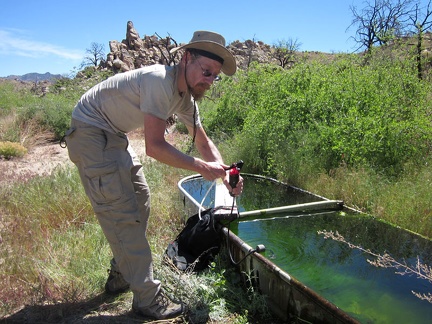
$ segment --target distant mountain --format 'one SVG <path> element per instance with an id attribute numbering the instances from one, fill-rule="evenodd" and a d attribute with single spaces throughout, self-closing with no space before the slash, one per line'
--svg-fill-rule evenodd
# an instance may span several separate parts
<path id="1" fill-rule="evenodd" d="M 54 81 L 55 79 L 59 79 L 63 77 L 62 75 L 57 74 L 55 75 L 48 72 L 44 74 L 36 73 L 30 73 L 19 76 L 17 75 L 10 75 L 4 78 L 6 79 L 10 79 L 14 80 L 29 81 L 33 82 L 36 81 Z"/>

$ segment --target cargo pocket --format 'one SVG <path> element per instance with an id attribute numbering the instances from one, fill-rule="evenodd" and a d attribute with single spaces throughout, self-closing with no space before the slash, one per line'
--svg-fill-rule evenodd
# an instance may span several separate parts
<path id="1" fill-rule="evenodd" d="M 105 163 L 96 164 L 86 168 L 84 171 L 88 181 L 88 193 L 93 201 L 98 204 L 104 204 L 116 201 L 122 197 L 123 189 L 117 163 L 115 162 L 103 162 Z"/>

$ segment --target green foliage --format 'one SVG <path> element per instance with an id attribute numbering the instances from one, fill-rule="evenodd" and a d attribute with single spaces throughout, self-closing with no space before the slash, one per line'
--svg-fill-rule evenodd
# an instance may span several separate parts
<path id="1" fill-rule="evenodd" d="M 83 317 L 90 316 L 84 307 L 94 307 L 91 301 L 96 297 L 104 299 L 103 289 L 111 256 L 110 249 L 82 187 L 77 169 L 73 168 L 58 168 L 52 175 L 34 178 L 0 190 L 0 208 L 7 219 L 8 227 L 0 228 L 3 247 L 0 251 L 0 259 L 2 263 L 2 273 L 0 283 L 4 288 L 0 292 L 0 317 L 22 305 L 46 305 L 51 304 L 64 305 L 66 317 L 71 303 L 78 303 L 84 310 L 78 310 Z M 165 291 L 188 305 L 189 311 L 187 316 L 192 322 L 203 323 L 209 319 L 215 322 L 248 323 L 250 318 L 269 318 L 269 314 L 265 302 L 265 297 L 250 289 L 246 293 L 242 286 L 238 272 L 229 266 L 222 253 L 208 270 L 199 275 L 191 273 L 180 273 L 163 261 L 163 254 L 168 242 L 175 238 L 182 224 L 183 210 L 182 200 L 178 199 L 177 180 L 185 175 L 179 170 L 169 171 L 166 165 L 148 160 L 143 163 L 152 192 L 152 211 L 147 232 L 153 250 L 155 277 L 161 280 Z M 131 292 L 112 304 L 109 311 L 123 314 L 130 311 Z M 124 310 L 115 309 L 124 306 Z"/>
<path id="2" fill-rule="evenodd" d="M 83 298 L 95 289 L 95 283 L 87 277 L 97 273 L 105 278 L 105 269 L 101 269 L 101 258 L 103 263 L 108 262 L 108 245 L 97 222 L 81 184 L 78 172 L 68 169 L 59 169 L 51 176 L 26 179 L 10 187 L 5 187 L 0 190 L 0 208 L 10 227 L 0 229 L 3 247 L 0 252 L 0 260 L 2 260 L 2 273 L 0 281 L 4 288 L 1 294 L 2 312 L 9 307 L 14 308 L 21 303 L 27 304 L 32 300 L 55 302 L 62 301 L 75 301 L 79 298 Z"/>
<path id="3" fill-rule="evenodd" d="M 366 64 L 364 58 L 356 55 L 339 55 L 330 63 L 325 64 L 315 61 L 300 63 L 287 71 L 263 65 L 252 65 L 248 71 L 239 74 L 233 82 L 223 88 L 221 100 L 206 115 L 205 126 L 224 134 L 225 141 L 219 145 L 227 161 L 245 160 L 244 172 L 269 175 L 327 197 L 344 200 L 346 204 L 426 236 L 430 237 L 431 201 L 430 194 L 430 166 L 432 142 L 431 113 L 431 83 L 417 79 L 415 62 L 395 54 L 369 56 Z"/>
<path id="4" fill-rule="evenodd" d="M 180 273 L 171 267 L 156 267 L 155 277 L 163 278 L 163 283 L 164 289 L 175 293 L 176 297 L 180 299 L 188 305 L 188 320 L 192 323 L 222 322 L 227 323 L 272 323 L 272 315 L 269 310 L 265 297 L 252 287 L 247 288 L 236 268 L 230 266 L 226 249 L 222 249 L 214 261 L 208 269 L 198 274 L 186 272 Z M 250 276 L 245 274 L 244 276 L 250 284 Z M 159 254 L 155 258 L 162 258 Z"/>
<path id="5" fill-rule="evenodd" d="M 330 170 L 343 163 L 356 167 L 367 166 L 391 176 L 399 175 L 408 161 L 416 161 L 420 166 L 431 149 L 432 133 L 430 125 L 430 103 L 427 95 L 431 89 L 431 85 L 417 80 L 413 61 L 375 61 L 363 66 L 361 57 L 344 55 L 330 65 L 314 62 L 299 64 L 287 71 L 268 66 L 255 65 L 239 76 L 235 83 L 230 84 L 224 88 L 224 93 L 216 110 L 210 115 L 212 119 L 205 124 L 212 130 L 216 129 L 236 138 L 236 142 L 252 170 L 276 174 L 289 162 L 296 161 L 295 167 L 311 162 L 315 168 Z"/>
<path id="6" fill-rule="evenodd" d="M 66 130 L 70 127 L 71 115 L 76 101 L 65 97 L 58 97 L 54 98 L 51 96 L 47 96 L 44 101 L 44 105 L 43 110 L 40 117 L 41 118 L 40 123 L 45 126 L 53 132 L 56 139 L 60 139 Z"/>
<path id="7" fill-rule="evenodd" d="M 254 104 L 259 96 L 261 96 L 259 87 L 263 79 L 274 71 L 280 69 L 276 66 L 267 65 L 263 66 L 257 66 L 255 62 L 251 65 L 257 67 L 246 71 L 238 71 L 234 78 L 224 79 L 218 84 L 219 90 L 222 95 L 218 101 L 216 109 L 208 113 L 206 121 L 206 126 L 212 131 L 218 131 L 230 135 L 235 134 L 242 131 L 244 122 L 246 117 L 253 108 L 254 110 Z"/>
<path id="8" fill-rule="evenodd" d="M 9 142 L 0 142 L 0 157 L 2 157 L 6 159 L 10 159 L 12 157 L 20 157 L 24 156 L 27 152 L 27 149 L 20 144 L 19 143 Z"/>
<path id="9" fill-rule="evenodd" d="M 84 92 L 97 83 L 109 77 L 113 73 L 109 72 L 100 72 L 91 67 L 84 69 L 75 79 L 62 78 L 58 80 L 50 87 L 51 92 L 43 96 L 37 95 L 30 90 L 28 86 L 18 89 L 11 83 L 0 83 L 0 125 L 2 126 L 0 132 L 0 140 L 7 141 L 17 141 L 22 142 L 36 131 L 44 130 L 52 133 L 55 139 L 59 139 L 70 126 L 71 113 L 76 103 Z"/>
<path id="10" fill-rule="evenodd" d="M 431 84 L 417 80 L 414 64 L 403 60 L 369 59 L 367 64 L 359 57 L 343 55 L 329 65 L 315 62 L 299 64 L 287 71 L 276 66 L 252 64 L 247 71 L 240 71 L 232 78 L 226 78 L 214 87 L 214 96 L 200 105 L 204 125 L 213 135 L 227 163 L 242 159 L 246 162 L 244 171 L 271 175 L 327 197 L 343 200 L 348 204 L 431 238 L 431 136 Z M 8 226 L 0 229 L 4 248 L 0 252 L 3 274 L 1 278 L 1 313 L 23 304 L 82 300 L 101 293 L 110 256 L 109 248 L 84 193 L 76 170 L 65 169 L 45 178 L 37 178 L 0 191 L 0 209 Z M 241 323 L 255 320 L 267 312 L 263 298 L 251 286 L 245 295 L 236 273 L 225 269 L 226 264 L 219 260 L 203 276 L 179 275 L 160 262 L 155 262 L 155 272 L 169 292 L 179 294 L 187 300 L 191 310 L 190 318 L 196 321 L 205 320 Z M 52 86 L 53 91 L 42 98 L 25 89 L 18 91 L 9 85 L 0 83 L 0 140 L 20 142 L 31 135 L 30 128 L 37 124 L 59 136 L 69 127 L 70 113 L 79 97 L 94 84 L 109 76 L 88 69 L 74 79 L 62 79 Z M 173 239 L 181 226 L 182 204 L 177 201 L 177 180 L 185 175 L 184 171 L 174 169 L 147 159 L 143 165 L 152 191 L 152 216 L 149 222 L 148 237 L 156 258 L 161 258 L 168 241 Z"/>
<path id="11" fill-rule="evenodd" d="M 20 105 L 21 98 L 20 94 L 15 91 L 13 85 L 10 83 L 9 83 L 4 82 L 0 83 L 0 117 L 5 116 L 11 112 L 11 107 Z"/>
<path id="12" fill-rule="evenodd" d="M 33 106 L 38 99 L 30 90 L 29 86 L 22 86 L 22 87 L 11 82 L 0 82 L 0 118 L 7 116 L 17 109 L 22 109 L 27 106 Z"/>

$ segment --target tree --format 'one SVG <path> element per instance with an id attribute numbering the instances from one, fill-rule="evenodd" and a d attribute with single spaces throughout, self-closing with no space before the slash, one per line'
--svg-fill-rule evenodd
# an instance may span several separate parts
<path id="1" fill-rule="evenodd" d="M 368 52 L 371 52 L 373 46 L 377 44 L 382 45 L 386 44 L 391 40 L 404 34 L 408 25 L 408 22 L 412 7 L 413 0 L 365 0 L 366 6 L 359 11 L 356 6 L 349 6 L 354 17 L 349 29 L 352 25 L 357 27 L 354 39 L 359 46 L 356 50 L 365 47 Z"/>
<path id="2" fill-rule="evenodd" d="M 417 36 L 416 55 L 417 68 L 418 78 L 422 79 L 423 70 L 422 65 L 422 60 L 423 38 L 423 33 L 432 27 L 432 19 L 431 21 L 432 13 L 431 4 L 432 0 L 429 0 L 428 5 L 424 8 L 425 12 L 419 7 L 419 3 L 416 3 L 411 15 L 410 18 L 414 32 Z"/>
<path id="3" fill-rule="evenodd" d="M 279 61 L 279 65 L 283 68 L 284 68 L 291 63 L 293 63 L 295 59 L 295 55 L 296 51 L 298 51 L 301 45 L 302 44 L 297 41 L 299 40 L 294 40 L 290 38 L 291 39 L 285 40 L 280 40 L 275 44 L 274 45 L 274 50 L 272 56 Z"/>
<path id="4" fill-rule="evenodd" d="M 155 33 L 159 39 L 155 42 L 151 42 L 151 46 L 152 46 L 158 49 L 161 55 L 160 64 L 170 65 L 175 64 L 180 60 L 178 59 L 179 52 L 171 53 L 171 49 L 172 49 L 178 46 L 178 45 L 175 39 L 171 37 L 170 33 L 169 35 L 165 37 L 161 37 L 159 34 Z"/>
<path id="5" fill-rule="evenodd" d="M 92 42 L 90 48 L 86 49 L 86 54 L 88 54 L 84 57 L 84 61 L 81 64 L 81 68 L 92 65 L 96 67 L 100 64 L 100 62 L 104 61 L 105 54 L 104 51 L 104 45 L 99 43 Z"/>

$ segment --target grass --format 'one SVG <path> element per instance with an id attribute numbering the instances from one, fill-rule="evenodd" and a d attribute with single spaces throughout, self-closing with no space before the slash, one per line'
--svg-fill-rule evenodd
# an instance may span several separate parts
<path id="1" fill-rule="evenodd" d="M 4 268 L 2 301 L 5 307 L 16 307 L 15 302 L 21 303 L 28 298 L 39 300 L 70 300 L 80 288 L 79 281 L 73 279 L 79 271 L 83 261 L 75 261 L 86 254 L 89 247 L 96 246 L 96 251 L 101 250 L 100 244 L 95 244 L 101 235 L 94 236 L 89 234 L 97 233 L 90 208 L 80 187 L 79 178 L 72 170 L 58 170 L 54 176 L 33 178 L 26 183 L 18 184 L 2 191 L 2 223 L 7 225 L 7 231 L 2 232 L 3 243 L 7 248 L 2 250 L 3 270 Z M 65 286 L 72 278 L 77 291 L 65 290 Z"/>
<path id="2" fill-rule="evenodd" d="M 98 306 L 93 305 L 95 298 L 101 298 L 111 255 L 109 247 L 85 195 L 77 172 L 73 166 L 55 170 L 50 176 L 37 177 L 0 190 L 1 239 L 0 263 L 3 271 L 0 277 L 0 318 L 12 313 L 19 314 L 15 311 L 25 305 L 34 320 L 49 308 L 49 313 L 62 319 L 76 316 L 76 322 L 83 320 L 82 316 L 93 316 L 100 319 L 102 306 L 104 314 L 116 315 L 121 322 L 127 321 L 132 296 L 130 292 L 113 299 L 102 299 Z M 177 188 L 177 181 L 186 175 L 180 170 L 175 170 L 148 158 L 144 164 L 147 179 L 152 191 L 152 212 L 147 235 L 153 252 L 155 277 L 161 280 L 168 294 L 185 302 L 190 308 L 186 322 L 203 323 L 207 321 L 233 323 L 246 323 L 264 318 L 265 322 L 271 319 L 262 297 L 256 292 L 244 290 L 238 273 L 230 267 L 222 252 L 211 269 L 200 275 L 181 273 L 163 261 L 166 245 L 179 233 L 184 215 Z M 45 305 L 45 310 L 32 308 Z M 84 312 L 80 317 L 77 308 Z M 97 307 L 92 313 L 89 307 Z"/>
<path id="3" fill-rule="evenodd" d="M 112 321 L 123 322 L 127 320 L 132 296 L 130 292 L 117 298 L 108 298 L 102 294 L 111 255 L 110 250 L 86 197 L 75 168 L 65 168 L 43 177 L 29 178 L 25 176 L 12 186 L 0 188 L 0 286 L 0 318 L 26 305 L 23 309 L 32 315 L 35 322 L 46 320 L 44 313 L 48 310 L 53 320 L 60 321 L 69 316 L 75 316 L 76 322 L 85 321 L 84 317 L 97 321 Z M 178 196 L 177 181 L 189 174 L 143 157 L 145 171 L 152 193 L 152 213 L 149 221 L 148 238 L 153 251 L 156 277 L 161 279 L 169 294 L 183 299 L 191 308 L 185 321 L 196 323 L 208 322 L 221 323 L 272 322 L 261 296 L 251 288 L 245 290 L 238 274 L 229 265 L 222 252 L 212 268 L 200 275 L 180 273 L 163 262 L 164 251 L 169 241 L 175 238 L 182 226 L 183 208 Z M 352 168 L 342 165 L 327 172 L 317 170 L 313 161 L 286 161 L 286 153 L 280 155 L 286 164 L 286 170 L 282 170 L 280 179 L 289 179 L 292 184 L 332 199 L 343 199 L 346 204 L 432 239 L 432 169 L 428 163 L 419 168 L 407 166 L 403 176 L 393 180 L 365 168 Z M 70 110 L 80 91 L 71 90 L 57 99 L 52 93 L 42 98 L 36 97 L 27 89 L 17 90 L 0 83 L 0 141 L 18 143 L 27 149 L 35 145 L 34 135 L 50 129 L 57 138 L 66 127 Z M 214 138 L 228 163 L 242 159 L 240 148 L 249 149 L 242 138 L 236 148 L 229 136 Z M 176 144 L 184 151 L 188 148 L 189 142 L 182 139 Z M 248 160 L 243 171 L 248 172 Z"/>
<path id="4" fill-rule="evenodd" d="M 115 298 L 108 297 L 103 293 L 111 252 L 82 187 L 77 171 L 73 166 L 55 170 L 52 174 L 37 177 L 25 174 L 18 178 L 10 177 L 14 184 L 0 187 L 0 263 L 2 270 L 0 277 L 0 318 L 10 314 L 14 314 L 9 320 L 36 322 L 69 320 L 77 323 L 87 321 L 83 317 L 100 321 L 137 322 L 129 316 L 132 293 L 127 293 Z M 254 291 L 242 289 L 239 275 L 223 257 L 223 252 L 212 268 L 200 275 L 180 273 L 163 261 L 164 252 L 169 242 L 175 238 L 180 231 L 185 216 L 177 187 L 177 181 L 188 174 L 149 159 L 143 158 L 145 173 L 152 192 L 152 210 L 147 234 L 153 252 L 155 277 L 161 280 L 169 294 L 186 302 L 189 308 L 188 318 L 182 320 L 196 323 L 209 321 L 213 322 L 246 323 L 252 318 L 256 323 L 263 317 L 266 324 L 271 318 L 261 296 Z M 27 88 L 20 89 L 12 88 L 7 84 L 0 84 L 0 91 L 9 95 L 0 98 L 0 140 L 17 142 L 27 149 L 36 144 L 33 139 L 50 128 L 56 137 L 68 118 L 61 107 L 67 107 L 66 112 L 70 110 L 76 97 L 71 90 L 57 100 L 50 94 L 42 98 L 35 97 Z M 179 140 L 178 145 L 183 151 L 189 147 L 189 141 Z"/>
<path id="5" fill-rule="evenodd" d="M 432 167 L 427 163 L 423 168 L 406 171 L 402 177 L 396 181 L 392 181 L 367 169 L 352 169 L 342 166 L 336 169 L 330 174 L 322 172 L 315 176 L 305 177 L 301 187 L 329 198 L 343 200 L 346 205 L 352 207 L 396 225 L 428 238 L 432 238 Z"/>
<path id="6" fill-rule="evenodd" d="M 47 311 L 54 321 L 74 318 L 76 324 L 90 319 L 108 322 L 137 322 L 129 314 L 132 293 L 128 292 L 116 298 L 110 298 L 102 294 L 111 255 L 109 247 L 97 222 L 83 189 L 76 168 L 59 168 L 51 175 L 19 181 L 10 187 L 0 188 L 0 233 L 1 239 L 0 262 L 2 269 L 0 276 L 0 318 L 12 313 L 19 314 L 16 310 L 23 307 L 35 322 Z M 149 223 L 148 235 L 154 258 L 155 277 L 161 279 L 168 294 L 187 303 L 190 312 L 182 322 L 199 323 L 270 323 L 274 320 L 265 305 L 264 298 L 250 287 L 246 290 L 239 275 L 226 259 L 226 255 L 222 252 L 211 269 L 199 275 L 179 272 L 164 262 L 164 251 L 168 243 L 179 233 L 184 215 L 182 204 L 178 196 L 177 181 L 189 174 L 185 171 L 174 169 L 149 158 L 143 158 L 145 174 L 152 191 L 152 212 Z M 411 172 L 397 183 L 393 183 L 367 170 L 352 170 L 342 165 L 331 174 L 322 173 L 319 177 L 304 177 L 304 184 L 326 196 L 345 200 L 349 205 L 364 209 L 368 208 L 378 213 L 390 208 L 396 214 L 405 206 L 406 215 L 419 215 L 423 212 L 424 218 L 417 217 L 413 220 L 404 216 L 392 221 L 396 223 L 406 222 L 406 227 L 414 231 L 420 227 L 431 228 L 428 215 L 431 199 L 431 170 L 427 168 Z M 399 197 L 413 197 L 408 200 Z"/>

